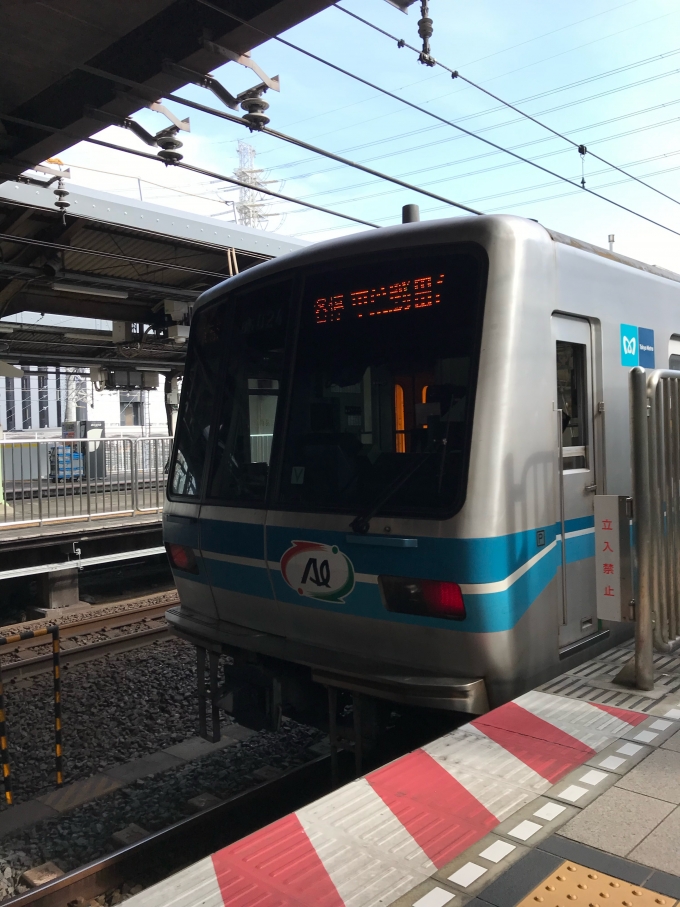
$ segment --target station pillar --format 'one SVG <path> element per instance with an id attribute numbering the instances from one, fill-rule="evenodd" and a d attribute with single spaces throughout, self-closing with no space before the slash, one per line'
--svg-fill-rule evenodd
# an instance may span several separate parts
<path id="1" fill-rule="evenodd" d="M 60 609 L 74 606 L 80 604 L 78 568 L 45 573 L 41 575 L 42 585 L 42 608 L 49 610 Z"/>

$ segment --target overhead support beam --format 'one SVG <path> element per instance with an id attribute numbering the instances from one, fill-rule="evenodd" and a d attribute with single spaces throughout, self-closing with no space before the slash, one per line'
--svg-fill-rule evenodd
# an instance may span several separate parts
<path id="1" fill-rule="evenodd" d="M 14 296 L 3 313 L 4 317 L 25 311 L 101 319 L 149 323 L 153 316 L 148 306 L 133 304 L 127 301 L 110 300 L 100 297 L 93 297 L 92 300 L 80 299 L 71 296 L 67 299 L 54 292 L 42 294 L 24 290 Z"/>
<path id="2" fill-rule="evenodd" d="M 0 221 L 0 232 L 7 233 L 11 233 L 15 228 L 19 226 L 25 221 L 31 218 L 31 209 L 17 209 Z"/>
<path id="3" fill-rule="evenodd" d="M 8 313 L 11 301 L 22 289 L 25 285 L 26 281 L 18 278 L 13 278 L 0 291 L 0 317 L 4 316 Z"/>
<path id="4" fill-rule="evenodd" d="M 115 277 L 100 277 L 89 272 L 71 271 L 65 270 L 60 274 L 60 278 L 68 282 L 82 281 L 84 285 L 119 288 L 123 288 L 143 293 L 149 293 L 162 298 L 174 297 L 190 304 L 200 295 L 200 291 L 186 289 L 169 285 L 146 282 Z M 10 264 L 5 264 L 0 261 L 0 276 L 5 276 L 30 280 L 47 276 L 41 269 L 33 267 L 22 267 Z"/>
<path id="5" fill-rule="evenodd" d="M 65 228 L 61 223 L 52 224 L 40 232 L 36 238 L 49 242 L 53 242 L 68 246 L 71 237 L 80 227 L 79 222 L 72 220 Z M 0 292 L 0 318 L 5 316 L 9 313 L 12 299 L 26 286 L 26 281 L 18 279 L 12 279 Z M 13 262 L 24 266 L 31 265 L 42 253 L 39 246 L 28 246 L 20 249 Z"/>
<path id="6" fill-rule="evenodd" d="M 86 4 L 87 16 L 60 17 L 59 40 L 70 49 L 68 54 L 55 54 L 53 24 L 62 4 L 48 4 L 52 15 L 36 15 L 34 3 L 10 3 L 11 16 L 3 21 L 3 45 L 13 49 L 12 64 L 0 81 L 4 112 L 52 123 L 60 132 L 47 136 L 26 128 L 13 128 L 3 137 L 7 150 L 1 168 L 0 181 L 22 172 L 31 164 L 38 164 L 72 146 L 75 140 L 88 138 L 101 127 L 80 114 L 85 104 L 127 118 L 143 106 L 136 97 L 120 98 L 114 88 L 102 85 L 80 69 L 79 65 L 107 66 L 122 76 L 135 76 L 157 98 L 182 86 L 182 79 L 161 71 L 164 59 L 206 74 L 226 59 L 202 46 L 205 35 L 240 56 L 263 43 L 262 31 L 280 33 L 332 5 L 333 0 L 260 0 L 242 5 L 255 27 L 237 25 L 194 2 L 174 0 L 143 0 L 126 4 L 109 0 L 100 0 L 95 4 Z M 31 37 L 30 50 L 20 51 L 27 34 Z M 33 48 L 46 48 L 43 54 L 33 52 Z M 123 16 L 116 14 L 121 9 L 126 10 Z"/>
<path id="7" fill-rule="evenodd" d="M 184 363 L 177 360 L 138 358 L 122 358 L 118 356 L 110 358 L 79 353 L 68 355 L 44 353 L 38 354 L 29 353 L 23 354 L 12 353 L 12 360 L 22 366 L 39 365 L 69 367 L 94 367 L 161 372 L 183 373 Z"/>

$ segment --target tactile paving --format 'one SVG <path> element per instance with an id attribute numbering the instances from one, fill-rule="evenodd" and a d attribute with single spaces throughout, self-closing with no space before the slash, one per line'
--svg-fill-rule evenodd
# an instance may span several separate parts
<path id="1" fill-rule="evenodd" d="M 673 899 L 642 887 L 633 885 L 627 882 L 572 862 L 567 861 L 549 876 L 517 905 L 517 907 L 673 907 L 677 902 Z"/>

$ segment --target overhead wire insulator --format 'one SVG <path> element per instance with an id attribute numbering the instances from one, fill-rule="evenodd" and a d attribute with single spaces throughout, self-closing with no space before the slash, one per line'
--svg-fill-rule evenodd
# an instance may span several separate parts
<path id="1" fill-rule="evenodd" d="M 183 156 L 178 149 L 182 147 L 183 143 L 177 139 L 175 135 L 156 136 L 156 143 L 160 149 L 156 155 L 167 164 L 172 164 L 177 163 L 182 160 Z"/>
<path id="2" fill-rule="evenodd" d="M 587 153 L 587 147 L 583 144 L 578 145 L 578 152 L 581 157 L 582 169 L 582 175 L 581 184 L 582 188 L 586 189 L 585 172 L 585 156 Z"/>
<path id="3" fill-rule="evenodd" d="M 270 122 L 270 118 L 266 115 L 265 111 L 269 109 L 269 105 L 259 94 L 246 97 L 241 100 L 241 107 L 245 112 L 242 118 L 248 125 L 251 131 L 260 131 Z"/>
<path id="4" fill-rule="evenodd" d="M 422 0 L 421 5 L 421 18 L 418 23 L 418 31 L 422 41 L 422 50 L 419 56 L 419 62 L 432 67 L 436 65 L 436 60 L 431 56 L 430 39 L 433 34 L 433 21 L 429 16 L 428 0 Z"/>
<path id="5" fill-rule="evenodd" d="M 69 196 L 69 192 L 64 188 L 63 179 L 58 179 L 58 188 L 53 191 L 57 199 L 54 204 L 56 208 L 60 210 L 62 214 L 62 223 L 66 224 L 65 210 L 71 205 L 64 199 Z"/>

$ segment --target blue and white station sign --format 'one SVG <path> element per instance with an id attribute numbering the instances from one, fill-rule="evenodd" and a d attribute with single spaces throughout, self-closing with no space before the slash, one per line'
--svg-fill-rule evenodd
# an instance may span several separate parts
<path id="1" fill-rule="evenodd" d="M 629 367 L 640 366 L 644 368 L 655 368 L 654 337 L 654 330 L 625 324 L 620 324 L 620 340 L 621 362 L 622 366 Z"/>

